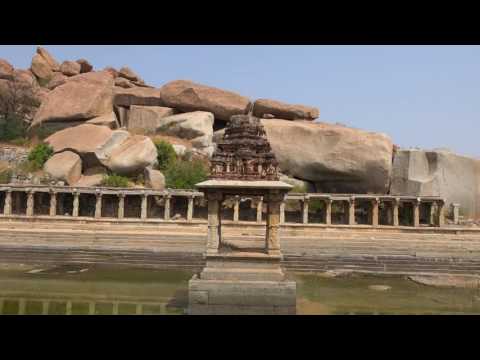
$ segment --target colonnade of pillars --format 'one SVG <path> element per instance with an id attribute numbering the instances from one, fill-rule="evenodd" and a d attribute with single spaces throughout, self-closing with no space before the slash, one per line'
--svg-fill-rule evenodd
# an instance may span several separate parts
<path id="1" fill-rule="evenodd" d="M 410 199 L 394 198 L 383 198 L 378 197 L 370 198 L 359 198 L 351 197 L 346 200 L 337 200 L 329 198 L 314 198 L 317 200 L 324 201 L 325 207 L 325 225 L 332 225 L 332 202 L 337 201 L 348 202 L 348 225 L 356 225 L 356 218 L 355 214 L 357 201 L 369 201 L 371 205 L 368 216 L 369 220 L 368 223 L 374 226 L 378 226 L 380 215 L 379 207 L 381 202 L 389 204 L 388 210 L 389 225 L 396 226 L 400 226 L 400 217 L 399 209 L 401 203 L 411 203 L 413 206 L 413 226 L 416 227 L 420 226 L 420 206 L 423 198 Z M 441 199 L 433 200 L 430 199 L 422 201 L 430 205 L 430 217 L 428 222 L 430 225 L 443 226 L 444 220 L 445 202 Z M 312 198 L 306 194 L 301 201 L 302 205 L 301 218 L 303 224 L 309 224 L 309 203 Z M 240 197 L 235 195 L 233 209 L 233 222 L 239 222 Z M 258 223 L 262 222 L 263 200 L 257 201 L 256 214 L 256 220 Z M 280 223 L 285 224 L 285 199 L 280 205 Z M 435 211 L 434 204 L 438 205 Z"/>
<path id="2" fill-rule="evenodd" d="M 309 205 L 312 200 L 324 202 L 324 224 L 331 225 L 333 215 L 332 206 L 334 202 L 340 201 L 345 204 L 345 213 L 348 219 L 346 223 L 350 225 L 356 225 L 356 207 L 359 202 L 370 202 L 368 213 L 368 224 L 378 227 L 380 216 L 380 204 L 387 204 L 386 210 L 388 214 L 388 225 L 400 226 L 400 204 L 411 204 L 412 210 L 411 218 L 413 227 L 420 227 L 420 204 L 425 203 L 430 204 L 430 217 L 428 221 L 429 225 L 444 226 L 445 201 L 439 198 L 384 197 L 354 197 L 321 197 L 308 195 L 301 196 L 295 195 L 289 198 L 288 194 L 280 204 L 279 213 L 279 220 L 281 224 L 285 224 L 286 200 L 297 200 L 301 202 L 301 212 L 300 223 L 309 224 Z M 80 195 L 90 194 L 95 196 L 94 218 L 102 218 L 102 196 L 107 195 L 117 195 L 118 201 L 117 218 L 121 219 L 125 217 L 126 196 L 140 196 L 141 200 L 139 219 L 148 219 L 148 196 L 162 197 L 164 208 L 163 220 L 171 220 L 171 201 L 173 196 L 187 198 L 186 221 L 192 221 L 194 214 L 194 197 L 202 197 L 202 194 L 185 192 L 181 195 L 173 193 L 159 195 L 146 193 L 110 192 L 105 193 L 100 190 L 87 192 L 71 191 L 71 192 L 51 190 L 50 192 L 38 191 L 38 193 L 50 193 L 50 206 L 48 214 L 54 216 L 64 214 L 57 214 L 57 209 L 62 207 L 57 206 L 59 194 L 71 194 L 73 198 L 72 217 L 80 217 Z M 4 199 L 3 215 L 12 215 L 12 192 L 26 193 L 26 216 L 33 216 L 35 211 L 35 189 L 9 189 L 3 191 Z M 233 222 L 240 222 L 240 206 L 241 196 L 234 196 L 233 201 Z M 261 224 L 264 205 L 264 200 L 261 196 L 256 203 L 256 222 Z M 59 204 L 63 205 L 63 199 Z"/>
<path id="3" fill-rule="evenodd" d="M 434 199 L 436 200 L 418 198 L 414 199 L 390 198 L 382 198 L 378 197 L 372 198 L 359 198 L 351 197 L 346 200 L 344 199 L 338 200 L 329 198 L 325 199 L 317 199 L 324 202 L 325 206 L 325 224 L 328 225 L 332 224 L 332 205 L 334 201 L 340 201 L 346 203 L 348 208 L 347 212 L 348 216 L 348 225 L 356 225 L 356 206 L 357 202 L 370 202 L 371 205 L 368 210 L 368 223 L 373 226 L 378 226 L 380 217 L 380 204 L 383 203 L 387 205 L 386 212 L 387 210 L 389 221 L 389 225 L 396 226 L 400 226 L 400 203 L 408 203 L 412 204 L 412 212 L 413 226 L 416 227 L 420 226 L 420 206 L 422 202 L 430 205 L 429 209 L 430 211 L 428 222 L 430 225 L 443 226 L 445 215 L 445 203 L 443 199 Z M 309 204 L 310 198 L 306 195 L 302 201 L 302 223 L 309 224 Z M 285 224 L 285 204 L 281 208 L 281 222 Z"/>
<path id="4" fill-rule="evenodd" d="M 140 217 L 142 219 L 148 219 L 147 209 L 148 211 L 148 196 L 158 196 L 156 195 L 143 194 L 139 195 L 135 194 L 118 193 L 118 206 L 117 217 L 122 220 L 125 216 L 125 200 L 126 196 L 141 196 Z M 34 216 L 35 200 L 35 190 L 26 190 L 27 198 L 25 216 Z M 64 193 L 52 191 L 53 192 L 49 192 L 50 196 L 49 216 L 57 216 L 57 195 Z M 3 211 L 3 215 L 12 215 L 12 190 L 7 190 L 5 193 L 5 198 Z M 164 202 L 164 220 L 171 220 L 171 201 L 172 197 L 171 193 L 166 195 L 162 195 Z M 94 194 L 96 198 L 95 205 L 94 218 L 102 218 L 102 196 L 105 195 L 101 192 L 97 192 Z M 186 217 L 187 221 L 192 221 L 194 212 L 194 202 L 195 194 L 187 195 L 188 202 L 187 205 L 187 212 Z M 73 192 L 73 204 L 72 217 L 79 217 L 80 196 L 81 192 Z"/>

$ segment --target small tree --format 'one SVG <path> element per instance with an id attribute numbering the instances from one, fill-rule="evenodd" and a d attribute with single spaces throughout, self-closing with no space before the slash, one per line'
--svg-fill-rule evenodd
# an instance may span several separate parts
<path id="1" fill-rule="evenodd" d="M 169 143 L 163 140 L 160 140 L 154 143 L 157 149 L 157 155 L 158 169 L 162 171 L 166 170 L 169 167 L 176 161 L 177 157 L 173 146 Z"/>
<path id="2" fill-rule="evenodd" d="M 42 143 L 34 147 L 30 152 L 28 156 L 28 161 L 30 162 L 32 170 L 37 170 L 41 169 L 46 161 L 53 155 L 54 151 L 50 145 Z"/>
<path id="3" fill-rule="evenodd" d="M 202 161 L 198 160 L 194 160 L 188 161 L 178 160 L 167 168 L 164 173 L 166 181 L 166 185 L 168 188 L 181 189 L 193 189 L 195 184 L 203 181 L 207 179 L 208 173 L 208 168 Z"/>
<path id="4" fill-rule="evenodd" d="M 35 84 L 15 79 L 2 83 L 4 84 L 0 89 L 0 139 L 7 140 L 11 140 L 26 136 L 28 128 L 38 107 L 40 106 L 40 102 L 38 98 L 38 89 Z"/>

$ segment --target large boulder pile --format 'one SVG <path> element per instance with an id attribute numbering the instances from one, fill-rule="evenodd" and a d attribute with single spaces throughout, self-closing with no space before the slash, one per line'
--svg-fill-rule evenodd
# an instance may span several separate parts
<path id="1" fill-rule="evenodd" d="M 141 173 L 148 167 L 152 167 L 156 164 L 157 153 L 156 148 L 151 139 L 145 136 L 131 134 L 124 130 L 112 130 L 106 126 L 83 124 L 59 131 L 50 136 L 44 141 L 54 149 L 54 156 L 47 161 L 44 170 L 55 179 L 66 181 L 69 185 L 82 186 L 86 184 L 90 186 L 99 185 L 103 178 L 103 174 L 109 171 L 123 175 L 133 175 Z M 73 155 L 77 157 L 80 162 L 79 169 L 75 164 L 75 176 L 71 176 L 73 164 Z M 72 164 L 65 162 L 66 152 Z"/>
<path id="2" fill-rule="evenodd" d="M 453 203 L 460 204 L 463 215 L 468 218 L 480 219 L 480 160 L 458 155 L 446 150 L 439 150 L 429 151 L 414 149 L 400 149 L 395 154 L 393 164 L 391 187 L 390 194 L 399 195 L 428 196 L 441 196 L 445 198 L 447 206 Z"/>

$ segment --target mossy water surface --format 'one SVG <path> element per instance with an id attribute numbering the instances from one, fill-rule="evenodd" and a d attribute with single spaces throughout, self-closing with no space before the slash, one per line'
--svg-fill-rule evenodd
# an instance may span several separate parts
<path id="1" fill-rule="evenodd" d="M 82 315 L 92 314 L 107 315 L 112 314 L 127 315 L 142 314 L 147 315 L 184 314 L 188 304 L 188 282 L 193 275 L 193 271 L 164 270 L 105 266 L 82 265 L 62 266 L 0 266 L 0 314 L 63 314 Z M 316 274 L 292 274 L 293 279 L 297 282 L 297 313 L 318 315 L 327 314 L 480 314 L 480 288 L 446 288 L 422 285 L 414 282 L 405 277 L 352 275 L 336 277 L 327 277 Z"/>

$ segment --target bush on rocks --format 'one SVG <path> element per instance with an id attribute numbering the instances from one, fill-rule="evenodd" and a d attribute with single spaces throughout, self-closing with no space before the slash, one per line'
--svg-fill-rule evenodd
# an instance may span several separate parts
<path id="1" fill-rule="evenodd" d="M 208 169 L 206 165 L 203 161 L 193 159 L 189 161 L 182 160 L 180 159 L 171 164 L 164 172 L 167 188 L 180 189 L 194 189 L 194 185 L 207 179 L 208 173 Z"/>
<path id="2" fill-rule="evenodd" d="M 13 115 L 6 118 L 0 119 L 0 140 L 4 141 L 8 141 L 10 142 L 19 139 L 24 139 L 26 136 L 26 132 L 28 125 L 20 118 Z"/>
<path id="3" fill-rule="evenodd" d="M 164 171 L 176 161 L 176 154 L 174 149 L 172 145 L 166 141 L 160 140 L 154 143 L 157 149 L 157 156 L 158 164 L 157 166 L 159 170 Z"/>
<path id="4" fill-rule="evenodd" d="M 102 181 L 102 186 L 111 187 L 115 187 L 124 188 L 129 187 L 129 178 L 127 177 L 115 174 L 111 174 L 109 175 L 105 175 Z"/>
<path id="5" fill-rule="evenodd" d="M 30 152 L 28 156 L 28 160 L 30 164 L 33 171 L 41 169 L 45 163 L 54 153 L 53 149 L 49 144 L 41 143 L 34 147 Z"/>
<path id="6" fill-rule="evenodd" d="M 12 170 L 8 168 L 0 171 L 0 184 L 7 184 L 11 181 L 10 180 L 12 174 Z"/>

